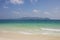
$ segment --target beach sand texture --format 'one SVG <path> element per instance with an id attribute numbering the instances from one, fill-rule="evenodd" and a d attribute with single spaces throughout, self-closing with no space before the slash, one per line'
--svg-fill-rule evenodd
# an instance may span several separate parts
<path id="1" fill-rule="evenodd" d="M 0 32 L 0 40 L 60 40 L 60 36 L 55 36 L 49 35 L 37 34 L 23 34 L 19 33 L 7 32 Z"/>

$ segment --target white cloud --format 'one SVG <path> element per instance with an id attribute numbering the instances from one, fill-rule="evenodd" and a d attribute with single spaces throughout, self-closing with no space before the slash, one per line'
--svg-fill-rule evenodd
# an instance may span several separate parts
<path id="1" fill-rule="evenodd" d="M 43 14 L 50 15 L 50 13 L 46 11 L 47 12 L 43 12 L 45 13 Z"/>
<path id="2" fill-rule="evenodd" d="M 13 11 L 14 16 L 15 15 L 19 15 L 21 13 L 17 11 Z"/>
<path id="3" fill-rule="evenodd" d="M 56 8 L 54 9 L 58 9 L 60 8 Z"/>
<path id="4" fill-rule="evenodd" d="M 33 1 L 34 0 L 30 0 L 31 4 Z"/>
<path id="5" fill-rule="evenodd" d="M 38 2 L 38 0 L 35 0 L 35 2 Z"/>
<path id="6" fill-rule="evenodd" d="M 23 4 L 25 2 L 22 0 L 10 0 L 11 3 L 16 4 Z"/>
<path id="7" fill-rule="evenodd" d="M 40 10 L 35 9 L 31 11 L 33 11 L 33 13 L 40 13 Z"/>
<path id="8" fill-rule="evenodd" d="M 21 16 L 19 11 L 13 11 L 12 14 L 13 17 L 18 18 Z"/>
<path id="9" fill-rule="evenodd" d="M 45 11 L 44 14 L 44 16 L 52 19 L 60 19 L 60 8 L 56 7 L 58 8 L 52 8 L 48 10 L 50 11 Z"/>
<path id="10" fill-rule="evenodd" d="M 2 7 L 5 8 L 9 8 L 6 6 Z"/>
<path id="11" fill-rule="evenodd" d="M 38 0 L 30 0 L 31 3 L 36 2 L 38 2 Z"/>
<path id="12" fill-rule="evenodd" d="M 60 8 L 56 8 L 52 10 L 54 14 L 55 13 L 60 13 Z"/>

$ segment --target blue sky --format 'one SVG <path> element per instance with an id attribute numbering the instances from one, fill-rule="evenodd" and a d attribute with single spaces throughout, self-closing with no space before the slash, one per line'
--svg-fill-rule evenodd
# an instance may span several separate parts
<path id="1" fill-rule="evenodd" d="M 56 19 L 60 19 L 60 0 L 0 0 L 0 19 L 14 19 L 24 17 L 38 17 L 47 18 Z"/>

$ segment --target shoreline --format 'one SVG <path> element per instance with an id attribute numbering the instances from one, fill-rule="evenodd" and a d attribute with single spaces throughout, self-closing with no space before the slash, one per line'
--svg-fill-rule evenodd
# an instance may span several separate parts
<path id="1" fill-rule="evenodd" d="M 5 33 L 12 33 L 25 34 L 37 34 L 50 35 L 55 35 L 53 34 L 57 35 L 57 33 L 60 37 L 60 29 L 58 29 L 46 28 L 34 29 L 30 29 L 18 28 L 13 28 L 15 29 L 11 28 L 13 29 L 9 28 L 0 28 L 0 32 Z"/>
<path id="2" fill-rule="evenodd" d="M 27 29 L 26 30 L 24 28 L 19 28 L 19 29 L 17 28 L 17 29 L 16 28 L 13 29 L 13 28 L 11 29 L 11 28 L 0 28 L 0 40 L 60 40 L 60 32 L 59 29 L 54 29 L 53 30 L 49 28 L 40 28 L 40 29 L 33 29 L 33 30 L 32 29 Z M 56 34 L 56 30 L 58 31 Z M 19 29 L 21 29 L 19 30 Z M 17 29 L 18 29 L 18 30 Z"/>
<path id="3" fill-rule="evenodd" d="M 36 32 L 38 31 L 34 32 L 28 31 L 16 31 L 4 30 L 0 30 L 0 33 L 12 33 L 16 34 L 14 33 L 19 34 L 30 35 L 34 35 L 32 34 L 39 35 L 37 34 L 42 35 L 49 35 L 56 36 L 60 36 L 60 32 L 55 32 L 51 31 L 53 32 L 47 31 Z"/>
<path id="4" fill-rule="evenodd" d="M 39 34 L 30 34 L 32 35 L 28 34 L 29 35 L 25 34 L 18 33 L 10 32 L 0 32 L 0 40 L 60 40 L 60 36 L 47 35 Z"/>

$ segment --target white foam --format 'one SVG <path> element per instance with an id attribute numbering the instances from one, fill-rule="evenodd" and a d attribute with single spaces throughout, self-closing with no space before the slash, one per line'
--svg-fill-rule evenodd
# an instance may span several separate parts
<path id="1" fill-rule="evenodd" d="M 52 31 L 59 31 L 60 33 L 60 29 L 56 29 L 44 28 L 40 28 L 41 30 Z"/>
<path id="2" fill-rule="evenodd" d="M 28 34 L 34 34 L 30 32 L 19 31 L 19 32 L 16 33 Z"/>
<path id="3" fill-rule="evenodd" d="M 28 32 L 22 31 L 12 31 L 2 30 L 4 31 L 0 31 L 0 32 L 7 33 L 14 33 L 25 34 L 34 34 L 32 32 Z"/>
<path id="4" fill-rule="evenodd" d="M 18 30 L 20 31 L 13 31 L 3 30 L 0 32 L 7 33 L 13 33 L 24 34 L 28 35 L 29 34 L 45 34 L 43 35 L 48 34 L 52 34 L 54 32 L 60 32 L 60 29 L 56 29 L 46 28 L 39 28 L 42 30 L 37 30 L 37 29 L 33 31 L 34 30 L 28 31 L 30 30 L 26 31 Z M 50 32 L 51 31 L 53 32 Z"/>

